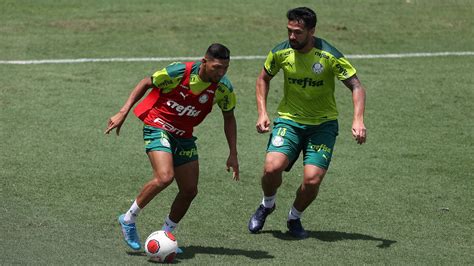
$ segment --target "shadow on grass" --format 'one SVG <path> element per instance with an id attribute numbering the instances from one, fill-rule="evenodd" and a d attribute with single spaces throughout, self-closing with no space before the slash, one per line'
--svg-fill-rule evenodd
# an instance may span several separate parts
<path id="1" fill-rule="evenodd" d="M 146 257 L 147 256 L 145 252 L 143 251 L 127 251 L 126 253 L 130 256 L 142 256 Z M 147 258 L 149 263 L 160 264 L 165 264 L 160 262 L 151 260 L 152 259 Z M 179 261 L 175 259 L 172 263 L 165 263 L 168 264 L 175 264 L 179 263 Z"/>
<path id="2" fill-rule="evenodd" d="M 272 259 L 275 257 L 267 253 L 267 251 L 253 250 L 231 249 L 233 248 L 218 247 L 196 246 L 191 245 L 186 247 L 181 247 L 184 252 L 176 257 L 179 259 L 188 259 L 193 258 L 197 254 L 206 254 L 221 255 L 240 256 L 244 256 L 248 258 L 255 259 Z"/>
<path id="3" fill-rule="evenodd" d="M 271 259 L 275 258 L 266 251 L 234 249 L 229 248 L 219 247 L 195 246 L 191 245 L 186 247 L 187 246 L 180 247 L 183 251 L 183 253 L 177 255 L 175 263 L 179 263 L 179 260 L 188 259 L 194 258 L 196 254 L 204 254 L 221 255 L 240 256 L 244 256 L 251 259 Z M 145 252 L 141 251 L 129 251 L 126 253 L 130 256 L 146 256 Z"/>
<path id="4" fill-rule="evenodd" d="M 143 251 L 127 251 L 126 253 L 130 256 L 146 256 L 146 253 Z"/>
<path id="5" fill-rule="evenodd" d="M 351 233 L 332 231 L 307 231 L 309 235 L 308 238 L 315 238 L 325 242 L 331 242 L 349 240 L 354 240 L 377 241 L 382 242 L 376 246 L 379 248 L 389 248 L 393 244 L 397 242 L 397 241 L 387 239 L 379 238 L 367 235 L 356 233 Z M 295 241 L 300 240 L 291 236 L 288 232 L 284 232 L 273 230 L 271 231 L 262 231 L 262 233 L 271 233 L 275 237 L 282 240 Z"/>

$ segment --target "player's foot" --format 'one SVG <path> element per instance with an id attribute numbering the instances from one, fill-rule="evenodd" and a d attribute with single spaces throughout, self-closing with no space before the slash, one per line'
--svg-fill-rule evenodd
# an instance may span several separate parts
<path id="1" fill-rule="evenodd" d="M 300 219 L 293 219 L 287 221 L 287 226 L 291 235 L 296 238 L 303 239 L 308 237 L 308 234 L 304 229 L 301 223 Z"/>
<path id="2" fill-rule="evenodd" d="M 275 209 L 276 205 L 275 205 L 271 208 L 265 208 L 262 203 L 257 209 L 256 211 L 249 221 L 248 226 L 249 231 L 252 233 L 256 233 L 260 231 L 263 227 L 267 216 L 272 213 Z"/>
<path id="3" fill-rule="evenodd" d="M 124 240 L 131 249 L 137 250 L 141 249 L 141 246 L 137 230 L 135 224 L 135 223 L 130 224 L 126 224 L 124 221 L 124 214 L 123 214 L 119 216 L 118 220 L 123 234 Z"/>

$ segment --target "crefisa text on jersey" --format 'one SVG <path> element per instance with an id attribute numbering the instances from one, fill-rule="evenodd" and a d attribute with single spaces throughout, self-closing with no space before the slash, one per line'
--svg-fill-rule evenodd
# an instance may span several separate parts
<path id="1" fill-rule="evenodd" d="M 324 84 L 323 80 L 314 80 L 311 78 L 309 78 L 305 77 L 304 79 L 288 78 L 288 83 L 291 84 L 297 84 L 302 86 L 302 88 L 306 88 L 307 86 L 314 87 L 321 86 Z"/>
<path id="2" fill-rule="evenodd" d="M 181 116 L 185 115 L 193 117 L 197 117 L 201 111 L 196 109 L 193 105 L 184 106 L 174 101 L 170 100 L 168 102 L 167 100 L 167 105 L 178 112 L 178 115 Z"/>

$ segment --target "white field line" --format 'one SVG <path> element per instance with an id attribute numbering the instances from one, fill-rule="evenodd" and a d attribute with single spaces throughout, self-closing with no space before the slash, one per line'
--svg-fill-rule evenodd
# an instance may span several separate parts
<path id="1" fill-rule="evenodd" d="M 55 59 L 33 60 L 0 60 L 0 64 L 5 65 L 11 64 L 16 65 L 45 64 L 63 64 L 80 63 L 103 62 L 148 62 L 171 61 L 183 61 L 198 60 L 202 57 L 143 57 L 135 58 L 90 58 L 68 59 Z M 391 58 L 401 58 L 424 57 L 456 56 L 470 56 L 474 55 L 474 51 L 465 51 L 461 52 L 455 52 L 413 53 L 383 54 L 363 54 L 347 55 L 344 57 L 351 59 L 368 59 Z M 253 55 L 255 56 L 231 56 L 232 60 L 262 60 L 266 58 L 266 56 Z"/>

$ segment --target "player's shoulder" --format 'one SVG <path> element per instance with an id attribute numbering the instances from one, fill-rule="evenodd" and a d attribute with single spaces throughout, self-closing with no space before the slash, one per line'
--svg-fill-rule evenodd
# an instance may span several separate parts
<path id="1" fill-rule="evenodd" d="M 183 76 L 186 68 L 186 63 L 180 62 L 174 62 L 169 65 L 165 68 L 168 75 L 172 78 L 178 78 Z M 194 61 L 192 65 L 190 73 L 193 74 L 198 74 L 199 68 L 199 67 L 201 63 L 200 61 Z"/>
<path id="2" fill-rule="evenodd" d="M 331 55 L 337 59 L 344 57 L 344 55 L 336 48 L 327 41 L 321 38 L 315 37 L 314 38 L 314 48 L 318 49 Z"/>
<path id="3" fill-rule="evenodd" d="M 190 73 L 192 74 L 190 75 L 197 75 L 199 74 L 199 70 L 200 66 L 202 63 L 201 61 L 194 61 L 192 65 Z"/>
<path id="4" fill-rule="evenodd" d="M 183 76 L 183 73 L 184 75 L 186 65 L 184 63 L 180 62 L 174 62 L 172 63 L 166 67 L 165 68 L 167 73 L 171 78 L 175 78 Z"/>
<path id="5" fill-rule="evenodd" d="M 289 51 L 287 50 L 292 50 L 292 49 L 288 40 L 287 40 L 278 44 L 271 50 L 273 54 L 282 53 Z"/>
<path id="6" fill-rule="evenodd" d="M 219 92 L 224 93 L 229 92 L 227 93 L 232 93 L 234 89 L 233 90 L 233 86 L 231 82 L 227 77 L 225 74 L 224 78 L 223 76 L 219 82 L 218 87 Z"/>

